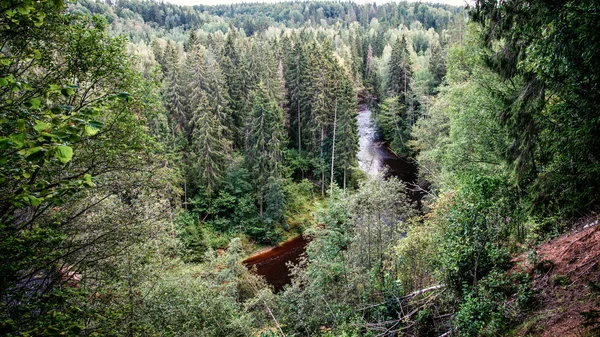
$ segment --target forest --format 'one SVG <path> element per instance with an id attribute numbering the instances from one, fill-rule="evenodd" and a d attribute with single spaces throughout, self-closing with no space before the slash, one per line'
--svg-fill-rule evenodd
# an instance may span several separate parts
<path id="1" fill-rule="evenodd" d="M 303 1 L 183 6 L 155 0 L 6 0 L 0 2 L 0 334 L 4 336 L 436 336 L 596 336 L 600 334 L 600 220 L 600 3 L 594 0 L 475 0 L 464 7 L 418 2 L 358 3 L 347 1 Z M 299 257 L 286 260 L 285 284 L 276 284 L 245 261 L 302 237 Z"/>

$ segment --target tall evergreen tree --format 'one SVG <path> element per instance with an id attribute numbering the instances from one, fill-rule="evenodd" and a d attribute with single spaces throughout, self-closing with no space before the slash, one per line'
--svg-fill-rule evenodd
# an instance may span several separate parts
<path id="1" fill-rule="evenodd" d="M 179 60 L 179 55 L 176 46 L 170 41 L 165 50 L 165 56 L 164 83 L 163 87 L 165 91 L 163 95 L 165 103 L 166 109 L 170 117 L 172 125 L 171 129 L 175 132 L 176 131 L 182 134 L 187 127 L 186 123 L 185 98 L 183 95 L 183 88 L 181 85 L 181 66 Z"/>
<path id="2" fill-rule="evenodd" d="M 223 177 L 225 172 L 227 152 L 227 146 L 225 140 L 221 137 L 222 133 L 222 126 L 215 115 L 205 92 L 201 90 L 198 103 L 194 111 L 192 123 L 194 124 L 192 136 L 190 157 L 193 170 L 191 180 L 196 182 L 197 187 L 204 187 L 207 195 L 212 196 L 216 191 Z"/>
<path id="3" fill-rule="evenodd" d="M 206 77 L 207 83 L 206 93 L 208 96 L 209 103 L 218 122 L 222 127 L 221 137 L 229 143 L 233 141 L 233 131 L 235 128 L 230 107 L 229 108 L 230 99 L 226 84 L 225 78 L 218 63 L 213 60 L 208 66 L 209 70 Z"/>
<path id="4" fill-rule="evenodd" d="M 192 121 L 192 116 L 195 112 L 201 100 L 206 95 L 205 91 L 208 89 L 207 68 L 204 56 L 203 47 L 191 40 L 190 43 L 194 43 L 190 47 L 191 49 L 186 60 L 185 76 L 187 81 L 186 86 L 186 111 L 183 115 L 183 119 L 182 123 L 185 125 L 186 137 L 191 140 L 194 124 Z"/>
<path id="5" fill-rule="evenodd" d="M 428 68 L 430 72 L 433 76 L 433 80 L 431 84 L 433 91 L 437 93 L 437 88 L 442 82 L 446 74 L 446 62 L 444 54 L 443 56 L 443 51 L 439 43 L 435 43 L 431 48 L 431 54 Z"/>
<path id="6" fill-rule="evenodd" d="M 347 177 L 347 173 L 350 168 L 356 164 L 357 159 L 356 155 L 359 149 L 358 139 L 357 110 L 357 101 L 355 91 L 350 81 L 344 79 L 341 84 L 340 99 L 338 102 L 338 113 L 336 146 L 337 160 L 338 164 L 343 170 L 343 188 L 346 189 Z"/>
<path id="7" fill-rule="evenodd" d="M 388 91 L 391 96 L 398 96 L 401 104 L 407 106 L 407 103 L 411 96 L 410 92 L 410 81 L 412 73 L 410 57 L 407 42 L 405 36 L 401 36 L 403 37 L 398 39 L 397 40 L 392 48 L 392 53 L 389 62 L 389 68 Z"/>
<path id="8" fill-rule="evenodd" d="M 249 132 L 246 140 L 247 148 L 246 160 L 248 168 L 255 183 L 257 200 L 259 205 L 260 214 L 262 217 L 265 206 L 265 198 L 273 181 L 281 178 L 281 174 L 283 162 L 282 151 L 284 146 L 283 111 L 279 106 L 270 96 L 264 84 L 261 82 L 252 94 L 252 114 L 248 128 Z"/>
<path id="9" fill-rule="evenodd" d="M 307 75 L 308 57 L 302 43 L 297 38 L 286 61 L 286 70 L 285 75 L 289 106 L 293 116 L 291 126 L 290 134 L 295 136 L 297 149 L 302 152 L 302 115 L 304 114 L 302 110 L 306 105 L 308 87 Z"/>
<path id="10" fill-rule="evenodd" d="M 223 54 L 220 61 L 222 71 L 224 75 L 230 100 L 230 104 L 233 128 L 230 130 L 233 134 L 234 146 L 237 150 L 243 148 L 244 138 L 244 129 L 246 121 L 246 96 L 244 90 L 245 81 L 244 76 L 244 62 L 242 56 L 239 52 L 236 44 L 237 34 L 236 29 L 231 26 L 223 48 Z"/>

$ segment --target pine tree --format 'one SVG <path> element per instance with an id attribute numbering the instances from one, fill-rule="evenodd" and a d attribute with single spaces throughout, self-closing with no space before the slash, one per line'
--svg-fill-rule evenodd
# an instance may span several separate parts
<path id="1" fill-rule="evenodd" d="M 194 28 L 191 28 L 189 34 L 187 42 L 184 45 L 184 51 L 189 52 L 197 45 L 199 44 L 199 40 L 195 30 Z"/>
<path id="2" fill-rule="evenodd" d="M 192 114 L 196 110 L 208 87 L 207 72 L 207 67 L 204 58 L 203 47 L 196 42 L 191 46 L 191 49 L 186 60 L 186 71 L 185 73 L 187 82 L 186 85 L 187 90 L 186 111 L 187 111 L 184 115 L 184 122 L 186 126 L 186 136 L 191 139 L 194 127 L 194 123 L 189 123 L 192 119 Z"/>
<path id="3" fill-rule="evenodd" d="M 311 101 L 311 115 L 308 121 L 308 129 L 311 135 L 309 144 L 311 154 L 317 158 L 319 172 L 321 176 L 321 194 L 324 195 L 326 162 L 325 153 L 325 146 L 326 130 L 333 116 L 332 102 L 335 102 L 331 98 L 329 92 L 332 89 L 330 80 L 331 66 L 327 59 L 323 50 L 317 46 L 313 47 L 317 52 L 310 53 L 309 64 L 311 82 L 310 91 L 312 96 Z"/>
<path id="4" fill-rule="evenodd" d="M 441 47 L 439 43 L 435 43 L 431 49 L 431 55 L 429 63 L 429 70 L 433 76 L 433 80 L 431 85 L 437 93 L 437 88 L 442 82 L 446 74 L 446 61 Z"/>
<path id="5" fill-rule="evenodd" d="M 244 63 L 236 45 L 237 33 L 234 27 L 230 27 L 223 49 L 223 54 L 220 61 L 221 68 L 224 75 L 229 97 L 229 106 L 231 110 L 232 126 L 231 131 L 233 135 L 234 145 L 235 149 L 240 149 L 244 147 L 244 129 L 246 121 L 246 96 L 244 90 L 245 85 L 244 72 Z"/>
<path id="6" fill-rule="evenodd" d="M 377 116 L 377 123 L 380 129 L 382 130 L 384 138 L 390 141 L 391 148 L 396 152 L 402 154 L 406 154 L 407 150 L 408 141 L 410 137 L 410 126 L 406 113 L 405 107 L 399 103 L 400 101 L 398 97 L 394 96 L 385 100 L 381 105 L 379 114 Z"/>
<path id="7" fill-rule="evenodd" d="M 357 160 L 356 155 L 359 149 L 358 138 L 358 127 L 356 118 L 357 114 L 357 101 L 355 91 L 350 81 L 344 80 L 341 85 L 340 99 L 338 106 L 338 114 L 336 146 L 337 150 L 338 164 L 343 170 L 343 188 L 346 189 L 347 177 L 347 172 L 351 167 L 355 165 Z"/>
<path id="8" fill-rule="evenodd" d="M 206 191 L 206 195 L 211 196 L 216 192 L 225 172 L 227 148 L 226 144 L 221 137 L 222 131 L 222 127 L 213 113 L 212 108 L 209 103 L 206 93 L 201 91 L 199 101 L 193 113 L 194 118 L 192 122 L 194 126 L 192 137 L 191 148 L 192 152 L 190 156 L 192 161 L 193 175 L 191 180 L 196 182 L 197 186 L 205 187 Z"/>
<path id="9" fill-rule="evenodd" d="M 252 97 L 252 114 L 248 129 L 249 131 L 246 141 L 247 149 L 246 159 L 248 168 L 255 183 L 257 199 L 259 205 L 260 215 L 263 216 L 265 198 L 273 181 L 281 178 L 282 162 L 282 150 L 284 146 L 283 112 L 276 102 L 271 99 L 264 84 L 261 82 L 253 92 Z"/>
<path id="10" fill-rule="evenodd" d="M 218 122 L 222 127 L 221 137 L 229 143 L 233 141 L 233 131 L 235 128 L 233 121 L 231 111 L 229 107 L 230 98 L 228 93 L 225 79 L 218 63 L 213 60 L 208 66 L 209 70 L 206 77 L 207 83 L 206 91 L 210 105 L 213 110 L 214 115 Z"/>
<path id="11" fill-rule="evenodd" d="M 389 70 L 388 91 L 391 96 L 398 96 L 400 104 L 407 106 L 406 105 L 411 96 L 409 85 L 412 73 L 408 48 L 405 36 L 402 36 L 402 38 L 397 40 L 392 49 L 391 57 L 389 63 Z"/>
<path id="12" fill-rule="evenodd" d="M 300 153 L 302 150 L 302 117 L 303 113 L 302 108 L 306 106 L 305 101 L 307 97 L 308 85 L 307 77 L 308 58 L 302 43 L 297 39 L 286 61 L 287 66 L 285 74 L 288 99 L 290 109 L 293 113 L 291 133 L 297 141 L 297 148 Z"/>
<path id="13" fill-rule="evenodd" d="M 173 124 L 171 128 L 173 132 L 177 131 L 182 134 L 187 126 L 185 114 L 185 98 L 183 95 L 183 89 L 181 85 L 181 72 L 178 52 L 175 45 L 170 42 L 165 49 L 165 62 L 164 77 L 163 81 L 165 90 L 163 95 L 167 111 Z"/>

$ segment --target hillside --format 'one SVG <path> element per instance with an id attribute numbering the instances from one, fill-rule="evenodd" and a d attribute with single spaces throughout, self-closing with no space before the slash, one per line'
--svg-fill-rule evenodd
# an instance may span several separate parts
<path id="1" fill-rule="evenodd" d="M 583 325 L 585 317 L 581 313 L 587 311 L 600 309 L 599 294 L 590 287 L 590 282 L 597 284 L 600 280 L 599 266 L 600 258 L 600 228 L 597 216 L 590 216 L 579 221 L 575 224 L 573 232 L 568 233 L 534 248 L 535 260 L 522 256 L 513 260 L 516 265 L 513 270 L 518 271 L 523 270 L 531 275 L 533 279 L 533 300 L 534 306 L 523 323 L 513 330 L 515 335 L 522 336 L 530 335 L 547 337 L 556 336 L 584 336 L 591 335 Z"/>

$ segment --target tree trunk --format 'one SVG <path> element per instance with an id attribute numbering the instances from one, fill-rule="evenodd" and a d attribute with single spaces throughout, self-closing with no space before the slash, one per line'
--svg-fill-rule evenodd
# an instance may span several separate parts
<path id="1" fill-rule="evenodd" d="M 323 155 L 324 135 L 324 125 L 321 126 L 321 130 L 320 149 L 321 157 L 323 160 Z M 325 177 L 324 168 L 325 167 L 321 166 L 321 172 L 322 170 L 321 179 L 321 193 L 323 197 L 324 195 L 324 183 Z"/>
<path id="2" fill-rule="evenodd" d="M 300 99 L 298 98 L 297 116 L 298 130 L 298 148 L 299 154 L 301 151 L 301 122 L 300 103 Z"/>

